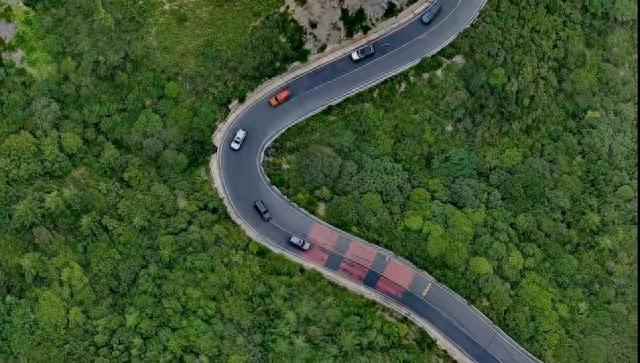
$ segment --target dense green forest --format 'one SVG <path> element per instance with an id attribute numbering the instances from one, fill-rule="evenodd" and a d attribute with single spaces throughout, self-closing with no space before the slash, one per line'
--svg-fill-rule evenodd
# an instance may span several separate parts
<path id="1" fill-rule="evenodd" d="M 637 20 L 634 0 L 590 1 L 490 0 L 478 20 L 441 54 L 378 87 L 322 113 L 286 132 L 274 145 L 266 166 L 272 181 L 295 202 L 333 224 L 406 257 L 467 298 L 520 343 L 543 360 L 557 362 L 637 362 L 637 89 Z"/>
<path id="2" fill-rule="evenodd" d="M 281 0 L 231 1 L 26 0 L 27 8 L 9 8 L 0 0 L 1 14 L 20 24 L 16 39 L 1 50 L 18 47 L 27 53 L 21 68 L 6 60 L 0 68 L 0 361 L 180 361 L 334 361 L 341 359 L 372 361 L 413 361 L 450 360 L 421 329 L 389 311 L 326 281 L 318 273 L 306 271 L 252 242 L 228 217 L 224 206 L 206 178 L 207 157 L 214 151 L 210 139 L 216 123 L 225 118 L 230 100 L 240 98 L 265 79 L 285 70 L 290 63 L 305 59 L 301 27 L 280 11 Z"/>

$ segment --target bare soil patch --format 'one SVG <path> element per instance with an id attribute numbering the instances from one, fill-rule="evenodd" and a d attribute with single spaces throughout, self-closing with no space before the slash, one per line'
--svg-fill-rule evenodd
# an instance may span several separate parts
<path id="1" fill-rule="evenodd" d="M 285 0 L 286 5 L 295 19 L 304 27 L 307 33 L 307 47 L 313 53 L 318 53 L 324 51 L 325 49 L 334 47 L 347 39 L 344 25 L 341 19 L 341 9 L 347 9 L 351 14 L 362 8 L 366 14 L 368 26 L 373 27 L 383 19 L 385 12 L 390 6 L 395 7 L 398 12 L 408 5 L 411 0 L 307 0 L 306 2 L 297 0 Z"/>

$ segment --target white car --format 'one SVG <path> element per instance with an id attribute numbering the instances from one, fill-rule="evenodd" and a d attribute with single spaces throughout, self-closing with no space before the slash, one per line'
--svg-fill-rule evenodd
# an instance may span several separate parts
<path id="1" fill-rule="evenodd" d="M 372 44 L 368 44 L 358 49 L 352 53 L 351 54 L 351 58 L 353 61 L 357 61 L 362 59 L 373 54 L 375 52 L 374 48 Z"/>
<path id="2" fill-rule="evenodd" d="M 230 145 L 230 147 L 234 150 L 239 150 L 243 142 L 246 137 L 247 133 L 246 131 L 242 129 L 238 129 Z"/>

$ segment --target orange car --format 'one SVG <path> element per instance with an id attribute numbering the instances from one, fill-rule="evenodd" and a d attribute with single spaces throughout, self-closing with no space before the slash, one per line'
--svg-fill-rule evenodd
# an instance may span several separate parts
<path id="1" fill-rule="evenodd" d="M 284 102 L 289 98 L 291 93 L 289 88 L 285 88 L 281 90 L 276 94 L 276 95 L 269 99 L 269 103 L 272 107 L 276 107 Z"/>

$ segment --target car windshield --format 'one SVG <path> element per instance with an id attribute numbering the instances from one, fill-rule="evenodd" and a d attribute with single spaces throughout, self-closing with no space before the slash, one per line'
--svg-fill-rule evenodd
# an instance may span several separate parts
<path id="1" fill-rule="evenodd" d="M 364 47 L 358 50 L 358 53 L 361 55 L 365 55 L 371 51 L 371 46 L 366 46 L 368 47 Z"/>

